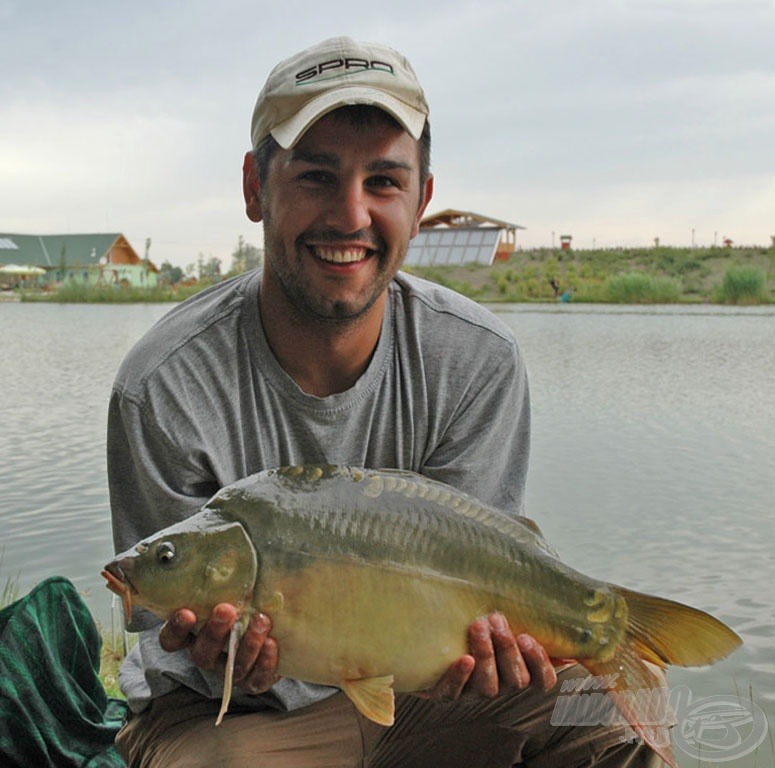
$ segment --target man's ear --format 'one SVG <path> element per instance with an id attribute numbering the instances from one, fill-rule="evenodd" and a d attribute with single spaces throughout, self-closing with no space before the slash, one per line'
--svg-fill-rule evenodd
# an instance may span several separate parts
<path id="1" fill-rule="evenodd" d="M 418 234 L 421 221 L 433 194 L 434 184 L 434 179 L 432 175 L 429 175 L 425 182 L 424 188 L 422 191 L 422 196 L 416 217 L 410 237 L 413 238 Z"/>
<path id="2" fill-rule="evenodd" d="M 243 193 L 245 201 L 247 217 L 254 222 L 260 222 L 263 217 L 260 200 L 260 182 L 256 168 L 253 153 L 249 151 L 244 155 L 243 168 Z"/>

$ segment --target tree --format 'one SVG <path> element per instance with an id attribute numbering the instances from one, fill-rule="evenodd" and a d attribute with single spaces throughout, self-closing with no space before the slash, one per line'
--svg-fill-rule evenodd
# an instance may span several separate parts
<path id="1" fill-rule="evenodd" d="M 168 261 L 164 261 L 161 265 L 158 280 L 163 283 L 170 285 L 174 285 L 180 282 L 184 276 L 184 272 L 180 267 L 174 266 Z"/>
<path id="2" fill-rule="evenodd" d="M 221 273 L 221 264 L 219 259 L 213 256 L 207 258 L 200 252 L 197 262 L 197 270 L 199 280 L 219 280 Z"/>
<path id="3" fill-rule="evenodd" d="M 263 250 L 246 242 L 240 234 L 237 246 L 232 253 L 231 274 L 240 274 L 257 268 L 261 266 L 263 262 Z"/>

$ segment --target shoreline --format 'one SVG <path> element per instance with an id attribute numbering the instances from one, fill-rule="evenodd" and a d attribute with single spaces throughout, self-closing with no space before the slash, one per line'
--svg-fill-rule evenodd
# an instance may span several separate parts
<path id="1" fill-rule="evenodd" d="M 505 303 L 566 302 L 604 304 L 712 304 L 745 306 L 775 304 L 775 247 L 725 247 L 691 248 L 652 247 L 590 250 L 541 249 L 516 251 L 506 260 L 487 265 L 470 264 L 403 267 L 406 272 L 445 286 L 481 303 Z M 0 292 L 0 302 L 109 303 L 176 303 L 214 284 L 211 278 L 184 285 L 160 285 L 153 288 L 107 288 L 70 283 L 51 289 Z M 233 277 L 238 273 L 227 273 L 222 279 Z"/>

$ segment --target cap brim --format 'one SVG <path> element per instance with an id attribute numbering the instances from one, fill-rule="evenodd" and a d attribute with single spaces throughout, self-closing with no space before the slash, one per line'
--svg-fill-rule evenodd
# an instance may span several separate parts
<path id="1" fill-rule="evenodd" d="M 416 109 L 382 90 L 359 86 L 349 86 L 327 92 L 309 101 L 295 114 L 289 119 L 273 127 L 270 132 L 283 149 L 290 149 L 312 125 L 326 114 L 340 107 L 359 104 L 372 105 L 384 110 L 396 119 L 416 141 L 422 134 L 426 119 L 426 113 Z"/>

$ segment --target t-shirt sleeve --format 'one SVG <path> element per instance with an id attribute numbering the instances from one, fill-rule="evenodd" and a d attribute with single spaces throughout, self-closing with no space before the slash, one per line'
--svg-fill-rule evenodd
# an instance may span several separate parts
<path id="1" fill-rule="evenodd" d="M 114 392 L 109 403 L 107 442 L 107 458 L 114 543 L 117 552 L 128 549 L 146 536 L 194 514 L 218 489 L 217 484 L 190 461 L 185 452 L 142 404 Z"/>
<path id="2" fill-rule="evenodd" d="M 518 344 L 503 344 L 500 356 L 491 355 L 477 370 L 470 370 L 468 384 L 440 440 L 426 460 L 422 469 L 424 474 L 463 490 L 486 503 L 513 514 L 525 514 L 525 489 L 530 447 L 530 401 L 527 375 Z"/>

